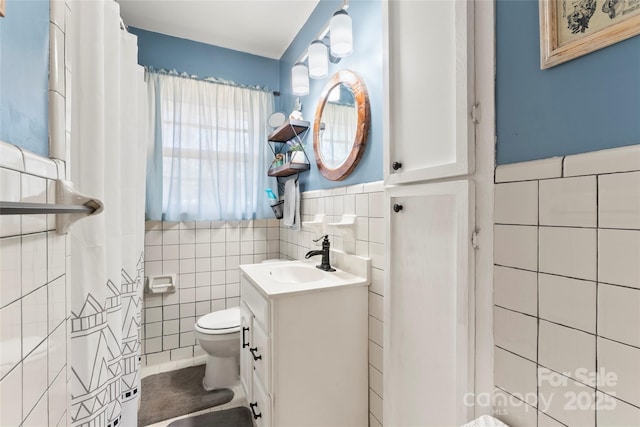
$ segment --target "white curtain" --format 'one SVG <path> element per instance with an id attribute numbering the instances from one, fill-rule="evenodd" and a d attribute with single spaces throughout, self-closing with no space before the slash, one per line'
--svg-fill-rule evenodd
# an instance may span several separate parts
<path id="1" fill-rule="evenodd" d="M 154 121 L 151 125 L 154 130 L 153 146 L 149 151 L 147 183 L 146 219 L 172 221 L 217 220 L 241 220 L 274 217 L 264 191 L 268 188 L 276 189 L 276 180 L 266 176 L 273 157 L 267 142 L 267 118 L 273 111 L 273 95 L 263 89 L 243 87 L 225 82 L 199 80 L 183 75 L 154 71 L 147 74 L 149 103 Z"/>
<path id="2" fill-rule="evenodd" d="M 357 109 L 352 105 L 345 105 L 328 101 L 325 105 L 322 115 L 322 120 L 325 125 L 322 137 L 322 156 L 331 167 L 336 167 L 346 160 L 354 142 L 357 128 Z"/>
<path id="3" fill-rule="evenodd" d="M 79 192 L 104 201 L 104 213 L 79 220 L 70 229 L 70 311 L 69 386 L 71 397 L 69 418 L 73 426 L 136 426 L 139 388 L 140 321 L 142 298 L 144 220 L 144 128 L 141 123 L 146 107 L 146 98 L 143 69 L 137 65 L 137 42 L 135 37 L 120 28 L 119 5 L 112 0 L 73 1 L 67 48 L 71 57 L 71 149 L 70 176 Z"/>

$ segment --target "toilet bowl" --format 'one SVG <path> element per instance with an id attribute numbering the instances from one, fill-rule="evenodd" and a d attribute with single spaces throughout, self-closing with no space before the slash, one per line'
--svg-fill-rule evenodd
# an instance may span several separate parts
<path id="1" fill-rule="evenodd" d="M 231 386 L 239 377 L 240 330 L 241 317 L 239 307 L 218 311 L 200 317 L 194 326 L 195 336 L 199 344 L 208 355 L 206 363 L 205 375 L 203 379 L 203 387 L 207 390 Z"/>

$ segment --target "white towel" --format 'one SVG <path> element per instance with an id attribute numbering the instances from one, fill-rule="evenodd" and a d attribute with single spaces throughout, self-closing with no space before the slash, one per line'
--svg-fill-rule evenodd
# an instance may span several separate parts
<path id="1" fill-rule="evenodd" d="M 284 213 L 283 219 L 284 225 L 294 230 L 300 230 L 300 198 L 298 181 L 296 177 L 293 177 L 285 182 L 284 193 Z"/>

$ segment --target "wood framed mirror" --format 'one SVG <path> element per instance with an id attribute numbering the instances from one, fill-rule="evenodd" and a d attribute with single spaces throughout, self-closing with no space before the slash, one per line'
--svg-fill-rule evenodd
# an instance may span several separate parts
<path id="1" fill-rule="evenodd" d="M 363 154 L 366 146 L 370 125 L 370 105 L 367 89 L 362 79 L 355 73 L 349 70 L 340 70 L 331 77 L 323 90 L 316 110 L 314 122 L 314 139 L 313 144 L 317 167 L 321 174 L 326 178 L 333 181 L 339 181 L 344 179 L 354 170 Z"/>

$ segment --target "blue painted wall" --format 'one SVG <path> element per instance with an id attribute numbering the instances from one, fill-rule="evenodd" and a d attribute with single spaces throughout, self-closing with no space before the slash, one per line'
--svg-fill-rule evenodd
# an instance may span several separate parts
<path id="1" fill-rule="evenodd" d="M 538 2 L 534 0 L 497 0 L 496 12 L 497 74 L 496 80 L 497 164 L 503 164 L 586 152 L 640 143 L 640 37 L 637 36 L 546 70 L 540 70 L 538 14 Z"/>
<path id="2" fill-rule="evenodd" d="M 320 174 L 316 168 L 313 150 L 312 128 L 306 140 L 305 148 L 311 160 L 311 170 L 300 174 L 301 190 L 322 189 L 382 180 L 383 144 L 382 132 L 383 122 L 383 81 L 382 14 L 381 2 L 368 0 L 355 1 L 351 0 L 348 12 L 352 18 L 353 25 L 354 51 L 350 56 L 343 59 L 337 64 L 330 64 L 329 76 L 341 69 L 349 69 L 359 74 L 366 84 L 369 94 L 371 109 L 371 126 L 366 149 L 356 169 L 344 181 L 329 181 Z M 282 57 L 280 63 L 280 109 L 288 115 L 293 109 L 295 98 L 291 89 L 291 68 L 330 19 L 334 12 L 341 7 L 343 1 L 321 0 L 308 20 Z M 312 123 L 319 97 L 329 77 L 320 80 L 310 79 L 310 94 L 300 98 L 303 105 L 303 117 Z"/>
<path id="3" fill-rule="evenodd" d="M 215 77 L 233 81 L 240 84 L 251 85 L 267 86 L 272 90 L 278 90 L 279 84 L 279 68 L 277 60 L 272 59 L 211 45 L 144 30 L 139 28 L 129 27 L 129 31 L 138 36 L 138 60 L 141 65 L 162 69 L 175 70 L 202 77 Z"/>
<path id="4" fill-rule="evenodd" d="M 6 0 L 6 17 L 0 19 L 0 140 L 11 143 L 43 156 L 48 156 L 48 75 L 49 49 L 49 0 Z"/>

